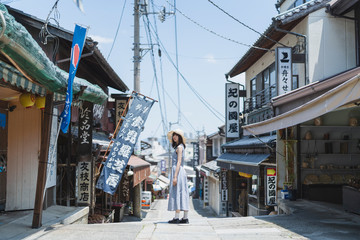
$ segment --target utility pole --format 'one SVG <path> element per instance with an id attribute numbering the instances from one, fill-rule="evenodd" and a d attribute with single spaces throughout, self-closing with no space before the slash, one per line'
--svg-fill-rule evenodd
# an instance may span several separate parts
<path id="1" fill-rule="evenodd" d="M 140 37 L 140 30 L 139 25 L 140 15 L 139 0 L 134 0 L 134 50 L 134 55 L 133 59 L 134 65 L 134 91 L 136 92 L 140 92 L 140 64 L 141 60 Z"/>

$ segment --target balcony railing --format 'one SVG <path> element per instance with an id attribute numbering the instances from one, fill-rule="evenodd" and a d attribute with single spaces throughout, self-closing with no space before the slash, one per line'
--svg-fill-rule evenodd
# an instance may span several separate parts
<path id="1" fill-rule="evenodd" d="M 244 103 L 244 113 L 249 113 L 257 109 L 259 109 L 265 106 L 270 102 L 273 97 L 277 96 L 276 85 L 276 84 L 273 85 L 259 92 L 254 96 L 245 100 Z"/>

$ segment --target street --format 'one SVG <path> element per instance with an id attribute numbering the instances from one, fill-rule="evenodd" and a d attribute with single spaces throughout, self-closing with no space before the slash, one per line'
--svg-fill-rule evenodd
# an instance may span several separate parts
<path id="1" fill-rule="evenodd" d="M 308 207 L 292 215 L 278 215 L 257 217 L 217 218 L 209 208 L 201 208 L 199 200 L 192 200 L 189 215 L 190 224 L 168 224 L 167 221 L 173 218 L 173 212 L 167 212 L 167 200 L 156 200 L 142 221 L 126 222 L 107 224 L 94 224 L 82 225 L 78 224 L 63 226 L 65 225 L 57 225 L 31 236 L 25 239 L 50 239 L 54 240 L 59 239 L 113 239 L 132 240 L 159 239 L 163 240 L 170 239 L 241 239 L 318 239 L 357 239 L 360 234 L 359 223 L 360 225 L 360 216 L 339 211 L 333 211 L 315 203 L 297 201 L 295 204 Z"/>

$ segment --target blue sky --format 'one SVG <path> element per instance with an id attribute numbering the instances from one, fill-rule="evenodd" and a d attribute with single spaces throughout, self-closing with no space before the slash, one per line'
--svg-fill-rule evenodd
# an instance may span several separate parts
<path id="1" fill-rule="evenodd" d="M 225 75 L 239 60 L 247 51 L 248 47 L 223 39 L 208 32 L 187 19 L 178 12 L 176 16 L 177 24 L 178 59 L 180 72 L 198 93 L 213 107 L 223 115 L 225 106 L 224 99 Z M 102 53 L 107 58 L 112 45 L 125 0 L 115 0 L 97 1 L 83 0 L 84 13 L 79 10 L 72 0 L 60 0 L 58 6 L 60 27 L 73 31 L 75 23 L 89 26 L 88 36 L 99 42 L 98 46 Z M 258 34 L 246 28 L 216 8 L 206 0 L 183 0 L 176 2 L 176 7 L 186 15 L 204 27 L 213 31 L 222 36 L 247 44 L 251 45 L 259 38 Z M 180 119 L 180 124 L 173 124 L 171 128 L 181 128 L 189 135 L 204 130 L 206 134 L 214 133 L 224 122 L 215 117 L 199 100 L 179 76 L 180 92 L 180 109 L 183 115 Z M 113 49 L 108 61 L 120 77 L 132 91 L 133 87 L 133 61 L 133 0 L 126 0 L 124 13 L 117 38 Z M 253 0 L 249 1 L 231 0 L 222 1 L 218 0 L 212 0 L 218 5 L 236 18 L 260 32 L 264 31 L 271 24 L 271 18 L 277 14 L 275 7 L 276 0 Z M 167 93 L 162 100 L 162 90 L 160 100 L 166 105 L 167 125 L 178 121 L 178 109 L 169 98 L 167 94 L 178 104 L 177 73 L 163 50 L 162 59 L 164 86 Z M 2 2 L 42 19 L 46 19 L 56 0 L 8 0 Z M 171 58 L 176 62 L 175 27 L 175 16 L 170 14 L 162 24 L 155 15 L 160 40 Z M 141 93 L 155 99 L 159 99 L 156 87 L 150 53 L 147 52 L 141 62 L 140 83 Z M 144 139 L 151 136 L 159 137 L 164 134 L 161 124 L 160 104 L 156 102 L 149 116 L 143 132 L 139 138 Z M 143 21 L 141 18 L 141 43 L 143 48 L 149 48 Z M 169 11 L 173 11 L 172 7 L 164 0 L 153 0 L 157 10 L 164 6 Z M 157 64 L 157 75 L 161 82 L 158 56 L 158 47 L 154 45 L 154 51 Z M 231 80 L 243 83 L 243 77 L 239 76 Z M 150 14 L 150 18 L 153 23 L 154 16 Z M 168 0 L 171 4 L 174 0 Z"/>

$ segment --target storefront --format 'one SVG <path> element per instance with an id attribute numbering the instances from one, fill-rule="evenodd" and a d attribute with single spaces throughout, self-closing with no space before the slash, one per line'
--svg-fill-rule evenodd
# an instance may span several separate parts
<path id="1" fill-rule="evenodd" d="M 211 161 L 201 165 L 201 170 L 199 171 L 202 171 L 206 177 L 207 185 L 206 184 L 208 193 L 207 195 L 208 200 L 208 204 L 213 211 L 219 216 L 221 215 L 225 215 L 227 213 L 221 211 L 221 205 L 220 184 L 220 167 L 217 166 L 217 164 L 216 160 L 212 160 L 214 161 Z"/>
<path id="2" fill-rule="evenodd" d="M 251 216 L 264 215 L 269 213 L 269 204 L 266 203 L 266 187 L 266 173 L 265 169 L 270 166 L 275 167 L 275 152 L 274 154 L 276 136 L 265 136 L 258 138 L 245 138 L 235 141 L 227 143 L 222 146 L 226 152 L 217 158 L 217 165 L 223 169 L 227 170 L 227 203 L 228 216 Z M 226 199 L 225 195 L 223 198 Z"/>

